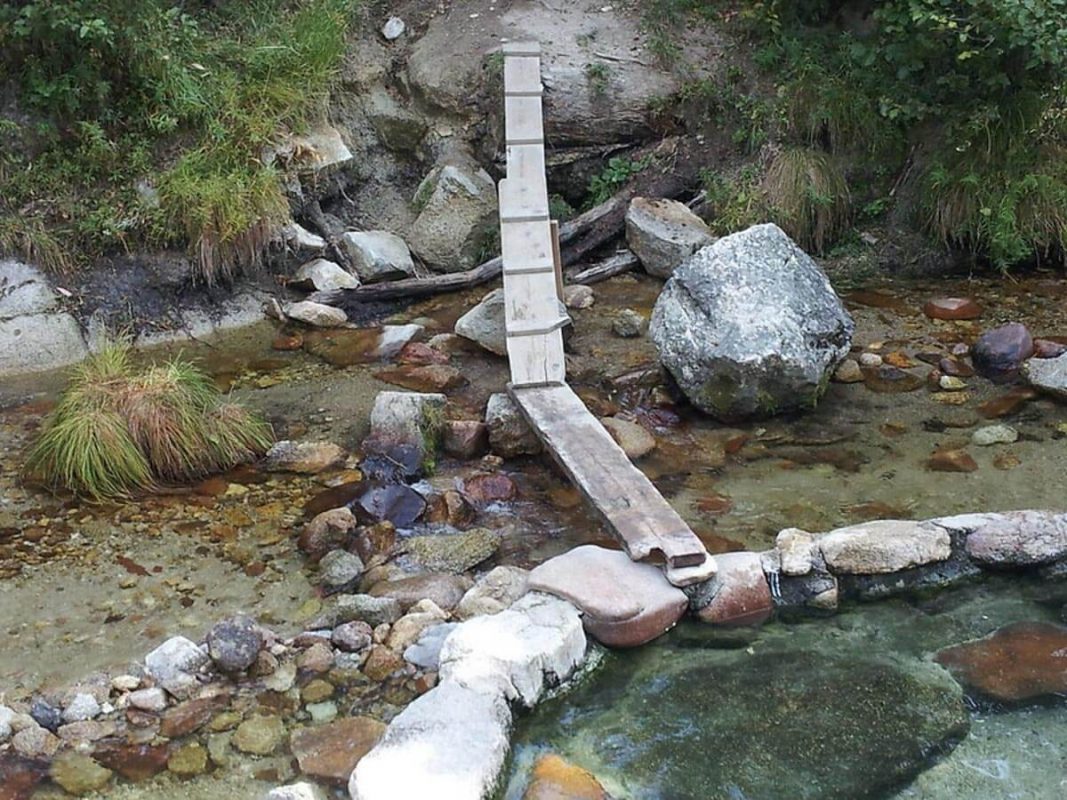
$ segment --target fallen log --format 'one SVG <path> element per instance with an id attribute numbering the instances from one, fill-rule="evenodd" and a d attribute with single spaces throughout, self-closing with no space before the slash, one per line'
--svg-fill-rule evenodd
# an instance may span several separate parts
<path id="1" fill-rule="evenodd" d="M 606 280 L 614 276 L 628 272 L 638 267 L 640 263 L 636 255 L 628 250 L 623 250 L 611 256 L 586 268 L 570 270 L 565 274 L 565 281 L 568 285 L 577 284 L 589 285 Z"/>
<path id="2" fill-rule="evenodd" d="M 634 152 L 636 162 L 650 157 L 651 165 L 637 174 L 618 192 L 606 201 L 560 225 L 560 238 L 563 266 L 570 266 L 587 258 L 593 251 L 622 234 L 629 201 L 636 196 L 665 197 L 674 198 L 692 189 L 699 181 L 700 170 L 706 165 L 710 154 L 707 145 L 689 137 L 673 137 Z M 307 299 L 344 308 L 354 303 L 423 297 L 445 292 L 463 290 L 486 283 L 500 276 L 502 269 L 502 258 L 496 257 L 468 271 L 361 286 L 357 288 L 314 293 Z"/>

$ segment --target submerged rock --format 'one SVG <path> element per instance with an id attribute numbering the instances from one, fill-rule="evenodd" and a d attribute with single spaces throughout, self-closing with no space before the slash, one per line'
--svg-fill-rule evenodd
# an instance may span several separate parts
<path id="1" fill-rule="evenodd" d="M 1018 323 L 1007 323 L 982 334 L 973 347 L 971 353 L 973 365 L 978 374 L 998 383 L 1008 382 L 1016 378 L 1023 363 L 1033 355 L 1034 349 L 1032 337 L 1025 325 Z"/>
<path id="2" fill-rule="evenodd" d="M 986 638 L 946 648 L 937 653 L 936 661 L 946 667 L 960 680 L 986 697 L 1003 702 L 1018 702 L 1067 693 L 1067 627 L 1043 622 L 1018 622 L 1001 628 Z"/>
<path id="3" fill-rule="evenodd" d="M 1067 400 L 1067 353 L 1051 358 L 1036 358 L 1028 360 L 1023 366 L 1022 370 L 1025 378 L 1035 387 L 1052 395 L 1061 400 Z"/>
<path id="4" fill-rule="evenodd" d="M 523 800 L 611 800 L 603 787 L 592 774 L 552 753 L 540 757 L 534 765 L 529 783 L 523 795 Z"/>
<path id="5" fill-rule="evenodd" d="M 403 545 L 409 555 L 425 570 L 459 573 L 469 570 L 492 556 L 499 547 L 502 539 L 500 531 L 486 528 L 475 528 L 461 533 L 424 535 L 412 537 L 404 541 Z"/>
<path id="6" fill-rule="evenodd" d="M 938 665 L 864 651 L 791 649 L 784 644 L 760 642 L 741 659 L 704 650 L 672 649 L 670 660 L 654 654 L 612 663 L 609 670 L 565 698 L 562 704 L 539 711 L 527 740 L 556 747 L 563 756 L 591 771 L 625 775 L 629 797 L 669 797 L 673 800 L 723 800 L 779 798 L 802 800 L 871 800 L 891 796 L 894 789 L 922 771 L 934 754 L 952 747 L 969 729 L 969 717 L 959 685 Z"/>
<path id="7" fill-rule="evenodd" d="M 67 792 L 76 796 L 82 796 L 101 789 L 111 780 L 112 772 L 89 757 L 72 751 L 68 751 L 58 756 L 52 763 L 49 774 L 51 778 Z"/>
<path id="8" fill-rule="evenodd" d="M 290 738 L 290 748 L 298 763 L 302 773 L 316 780 L 337 785 L 344 785 L 359 760 L 374 747 L 385 731 L 385 724 L 371 717 L 356 716 L 311 728 L 305 728 L 294 731 Z"/>
<path id="9" fill-rule="evenodd" d="M 847 355 L 854 325 L 827 279 L 814 261 L 773 224 L 764 224 L 724 238 L 695 253 L 674 272 L 655 305 L 649 332 L 662 361 L 689 399 L 701 410 L 725 420 L 764 416 L 788 409 L 810 407 L 819 399 L 836 365 Z"/>
<path id="10" fill-rule="evenodd" d="M 217 623 L 208 634 L 207 640 L 209 655 L 219 669 L 225 672 L 242 672 L 253 665 L 264 643 L 263 634 L 253 619 L 244 615 L 239 615 Z"/>

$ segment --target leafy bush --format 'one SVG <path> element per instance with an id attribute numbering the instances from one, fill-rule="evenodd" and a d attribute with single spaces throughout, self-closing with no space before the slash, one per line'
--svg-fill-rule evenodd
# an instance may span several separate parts
<path id="1" fill-rule="evenodd" d="M 224 400 L 209 378 L 189 363 L 177 360 L 139 370 L 132 364 L 128 345 L 117 343 L 108 345 L 77 367 L 71 382 L 28 453 L 26 474 L 54 488 L 62 488 L 94 498 L 112 497 L 151 487 L 157 482 L 186 481 L 245 462 L 265 452 L 273 439 L 269 425 L 239 405 Z"/>
<path id="2" fill-rule="evenodd" d="M 630 179 L 650 166 L 651 162 L 651 157 L 635 160 L 619 156 L 610 158 L 601 173 L 592 177 L 589 183 L 586 207 L 591 208 L 607 201 L 627 183 Z"/>
<path id="3" fill-rule="evenodd" d="M 0 7 L 0 63 L 18 82 L 20 101 L 41 120 L 3 135 L 14 141 L 0 153 L 0 230 L 12 226 L 4 220 L 26 216 L 66 245 L 66 260 L 86 261 L 108 250 L 139 244 L 189 244 L 198 256 L 199 276 L 208 283 L 257 262 L 268 233 L 286 214 L 285 199 L 272 167 L 262 162 L 263 149 L 284 134 L 300 130 L 318 113 L 344 51 L 346 30 L 357 0 L 253 0 L 207 8 L 166 0 L 26 0 Z M 3 250 L 16 250 L 1 240 Z"/>

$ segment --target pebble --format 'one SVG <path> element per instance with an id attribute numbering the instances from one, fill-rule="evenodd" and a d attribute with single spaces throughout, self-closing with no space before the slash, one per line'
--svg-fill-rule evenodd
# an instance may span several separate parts
<path id="1" fill-rule="evenodd" d="M 253 619 L 247 616 L 238 615 L 218 623 L 212 628 L 207 637 L 209 655 L 219 669 L 225 672 L 242 672 L 254 664 L 259 653 L 263 646 L 263 635 Z"/>
<path id="2" fill-rule="evenodd" d="M 191 777 L 202 774 L 207 769 L 208 752 L 203 745 L 197 742 L 191 742 L 182 745 L 172 751 L 167 761 L 167 770 L 180 777 Z"/>
<path id="3" fill-rule="evenodd" d="M 865 352 L 860 354 L 858 360 L 859 366 L 870 367 L 875 367 L 883 365 L 883 358 L 879 354 L 870 352 Z"/>
<path id="4" fill-rule="evenodd" d="M 351 621 L 337 626 L 333 631 L 331 637 L 332 643 L 341 650 L 348 652 L 360 652 L 370 647 L 372 642 L 373 630 L 370 625 L 362 621 Z"/>
<path id="5" fill-rule="evenodd" d="M 316 673 L 326 673 L 334 664 L 334 654 L 329 645 L 323 642 L 319 642 L 314 644 L 301 654 L 297 661 L 297 666 L 301 669 Z"/>
<path id="6" fill-rule="evenodd" d="M 51 758 L 59 748 L 60 740 L 53 734 L 42 727 L 36 726 L 26 728 L 15 733 L 11 740 L 15 751 L 24 757 L 44 759 Z"/>
<path id="7" fill-rule="evenodd" d="M 939 387 L 944 391 L 955 392 L 961 391 L 967 388 L 967 384 L 963 380 L 958 377 L 947 375 L 942 375 L 938 382 Z"/>
<path id="8" fill-rule="evenodd" d="M 297 665 L 291 662 L 287 662 L 280 665 L 277 670 L 267 677 L 264 681 L 264 685 L 268 690 L 283 694 L 291 689 L 295 682 L 297 671 Z"/>
<path id="9" fill-rule="evenodd" d="M 32 701 L 29 713 L 32 718 L 42 727 L 52 732 L 56 731 L 63 721 L 62 709 L 56 708 L 41 698 L 37 698 Z"/>
<path id="10" fill-rule="evenodd" d="M 363 574 L 364 565 L 359 556 L 342 549 L 335 549 L 325 554 L 319 564 L 320 576 L 323 584 L 332 589 L 338 588 L 353 583 Z"/>
<path id="11" fill-rule="evenodd" d="M 927 462 L 927 467 L 932 471 L 969 473 L 977 470 L 978 466 L 974 459 L 965 451 L 956 449 L 936 450 Z"/>
<path id="12" fill-rule="evenodd" d="M 132 691 L 137 689 L 140 685 L 141 681 L 138 677 L 131 675 L 120 675 L 113 678 L 111 682 L 112 688 L 118 691 Z"/>
<path id="13" fill-rule="evenodd" d="M 847 358 L 838 365 L 834 372 L 833 379 L 835 382 L 848 384 L 862 382 L 864 378 L 859 364 L 855 359 Z"/>
<path id="14" fill-rule="evenodd" d="M 642 335 L 645 327 L 645 318 L 640 314 L 632 309 L 623 309 L 616 316 L 612 323 L 612 330 L 618 336 L 624 338 L 635 338 Z"/>
<path id="15" fill-rule="evenodd" d="M 337 718 L 338 714 L 338 707 L 332 700 L 319 703 L 311 703 L 306 705 L 306 709 L 310 716 L 311 720 L 314 724 L 321 724 L 329 722 Z"/>
<path id="16" fill-rule="evenodd" d="M 280 744 L 284 735 L 284 725 L 278 717 L 267 715 L 256 715 L 241 723 L 234 734 L 233 743 L 236 748 L 242 752 L 254 755 L 267 755 L 273 752 Z"/>
<path id="17" fill-rule="evenodd" d="M 71 701 L 63 711 L 63 720 L 68 723 L 89 720 L 94 718 L 101 713 L 100 705 L 92 695 L 85 693 L 80 693 L 75 695 Z"/>
<path id="18" fill-rule="evenodd" d="M 595 296 L 594 291 L 591 287 L 579 284 L 569 285 L 564 288 L 564 302 L 567 308 L 571 309 L 580 310 L 586 309 L 592 306 L 595 301 Z"/>
<path id="19" fill-rule="evenodd" d="M 102 789 L 111 779 L 112 771 L 101 766 L 90 757 L 73 751 L 69 751 L 60 755 L 52 762 L 49 772 L 50 777 L 68 793 L 79 796 Z"/>
<path id="20" fill-rule="evenodd" d="M 998 424 L 996 425 L 991 425 L 980 428 L 972 433 L 972 441 L 975 445 L 984 446 L 989 446 L 999 444 L 1010 444 L 1016 442 L 1019 437 L 1018 431 L 1014 428 L 1005 424 Z"/>
<path id="21" fill-rule="evenodd" d="M 405 22 L 399 17 L 395 16 L 391 16 L 386 22 L 381 29 L 382 35 L 387 41 L 394 41 L 404 34 L 406 27 Z"/>
<path id="22" fill-rule="evenodd" d="M 212 764 L 217 767 L 225 767 L 232 761 L 232 749 L 231 749 L 233 734 L 229 732 L 222 732 L 209 735 L 206 740 L 206 744 L 208 756 Z"/>
<path id="23" fill-rule="evenodd" d="M 314 679 L 301 689 L 301 699 L 306 704 L 311 704 L 323 702 L 333 696 L 335 689 L 334 685 L 325 680 L 319 679 Z"/>
<path id="24" fill-rule="evenodd" d="M 0 743 L 4 742 L 12 736 L 12 725 L 15 715 L 13 710 L 6 706 L 0 705 Z"/>

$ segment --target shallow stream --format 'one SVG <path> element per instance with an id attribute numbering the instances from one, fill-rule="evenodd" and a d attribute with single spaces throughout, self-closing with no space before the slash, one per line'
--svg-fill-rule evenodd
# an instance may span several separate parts
<path id="1" fill-rule="evenodd" d="M 627 307 L 648 314 L 661 284 L 651 278 L 620 277 L 596 287 L 597 303 L 576 313 L 568 366 L 572 384 L 597 414 L 629 417 L 651 430 L 659 445 L 640 465 L 713 552 L 770 547 L 778 530 L 792 526 L 818 531 L 873 518 L 919 518 L 976 510 L 1065 507 L 1062 476 L 1067 474 L 1067 406 L 1040 397 L 1010 398 L 1012 390 L 974 377 L 954 398 L 926 390 L 880 394 L 864 384 L 835 384 L 812 413 L 729 427 L 693 412 L 656 386 L 655 353 L 647 339 L 620 339 L 609 330 L 615 312 Z M 307 503 L 339 476 L 297 477 L 244 469 L 194 489 L 113 505 L 89 505 L 20 484 L 19 456 L 62 385 L 54 375 L 0 385 L 0 620 L 0 698 L 16 699 L 136 660 L 169 635 L 202 636 L 214 621 L 241 610 L 256 616 L 283 635 L 296 633 L 322 601 L 295 543 Z M 715 671 L 740 671 L 753 652 L 772 649 L 786 666 L 794 654 L 846 655 L 856 647 L 875 648 L 891 660 L 922 660 L 934 648 L 1049 610 L 1036 599 L 1042 589 L 1004 582 L 956 595 L 950 611 L 931 613 L 922 603 L 873 605 L 833 619 L 788 626 L 775 623 L 735 650 L 715 642 L 717 634 L 685 624 L 659 645 L 613 659 L 597 679 L 535 718 L 523 732 L 517 767 L 545 742 L 587 764 L 621 797 L 703 798 L 678 772 L 665 784 L 638 784 L 628 770 L 637 750 L 627 740 L 633 719 L 668 719 L 656 691 L 669 692 L 672 675 L 684 671 L 708 701 L 706 717 L 676 716 L 674 728 L 642 733 L 657 748 L 673 735 L 698 762 L 702 728 L 721 730 Z M 185 347 L 227 388 L 269 416 L 280 438 L 330 439 L 357 453 L 376 393 L 390 387 L 375 364 L 361 363 L 359 333 L 307 334 L 303 350 L 273 351 L 274 325 L 264 324 L 224 341 Z M 998 280 L 885 281 L 860 287 L 836 283 L 856 319 L 855 347 L 895 358 L 920 379 L 930 368 L 921 358 L 973 341 L 981 330 L 1009 320 L 1025 321 L 1036 335 L 1067 335 L 1067 283 L 1039 275 L 1012 283 Z M 917 779 L 901 797 L 937 798 L 974 797 L 1046 797 L 1063 775 L 1067 712 L 1055 707 L 1004 712 L 973 711 L 969 735 L 951 756 Z M 534 458 L 504 464 L 520 490 L 518 500 L 483 510 L 474 524 L 503 529 L 505 543 L 484 569 L 503 563 L 531 566 L 583 542 L 610 544 L 573 489 L 547 462 Z M 271 769 L 248 759 L 183 786 L 177 796 L 169 779 L 109 791 L 108 797 L 259 797 L 263 784 L 249 776 Z M 487 397 L 506 385 L 506 363 L 472 345 L 458 348 L 451 361 L 470 382 L 448 392 L 455 417 L 481 418 Z M 454 320 L 485 293 L 480 290 L 425 301 L 396 313 L 391 322 L 421 321 L 428 335 L 450 331 Z M 921 314 L 922 302 L 935 295 L 972 295 L 987 309 L 976 323 L 931 321 Z M 925 464 L 934 449 L 966 448 L 978 466 L 972 472 L 931 472 Z M 1019 432 L 1015 444 L 978 447 L 969 442 L 974 429 L 1005 421 Z M 431 484 L 449 489 L 474 471 L 476 464 L 443 460 Z M 619 725 L 621 740 L 610 754 L 601 749 L 609 724 Z M 804 682 L 806 669 L 775 671 L 776 680 Z M 1011 775 L 998 783 L 985 795 L 986 773 L 1001 775 L 1007 768 Z M 762 690 L 739 679 L 731 685 L 740 694 Z M 991 415 L 989 401 L 1013 407 L 1001 417 Z M 399 709 L 384 703 L 374 711 L 385 719 Z"/>

